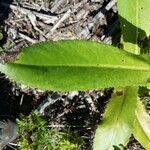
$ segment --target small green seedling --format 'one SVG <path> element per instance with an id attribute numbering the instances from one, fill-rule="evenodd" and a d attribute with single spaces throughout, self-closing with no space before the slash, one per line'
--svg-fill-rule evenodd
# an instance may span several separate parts
<path id="1" fill-rule="evenodd" d="M 93 89 L 97 89 L 109 87 L 115 87 L 116 89 L 109 104 L 108 105 L 104 114 L 104 118 L 97 128 L 94 141 L 94 150 L 112 150 L 114 146 L 118 146 L 121 144 L 126 145 L 132 133 L 135 136 L 147 150 L 150 150 L 150 131 L 149 126 L 150 122 L 150 118 L 146 113 L 141 103 L 138 99 L 138 86 L 145 86 L 150 87 L 150 55 L 138 55 L 142 50 L 142 41 L 150 35 L 150 30 L 149 25 L 150 21 L 148 15 L 150 11 L 149 9 L 150 1 L 148 0 L 118 0 L 119 15 L 122 31 L 122 40 L 123 48 L 129 52 L 127 52 L 122 49 L 116 48 L 115 47 L 89 41 L 70 40 L 66 41 L 50 42 L 39 43 L 23 49 L 16 61 L 4 64 L 0 64 L 0 71 L 6 74 L 11 79 L 28 86 L 42 89 L 58 91 L 86 90 Z M 119 90 L 121 94 L 118 95 L 118 86 Z M 149 47 L 143 47 L 145 48 L 149 50 Z"/>

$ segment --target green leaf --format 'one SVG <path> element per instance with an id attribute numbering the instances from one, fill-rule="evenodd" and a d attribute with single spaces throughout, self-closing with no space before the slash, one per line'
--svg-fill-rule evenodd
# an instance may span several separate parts
<path id="1" fill-rule="evenodd" d="M 88 41 L 73 41 L 47 42 L 33 45 L 24 49 L 15 62 L 4 64 L 0 64 L 0 71 L 6 74 L 10 78 L 28 86 L 42 89 L 62 91 L 94 89 L 97 89 L 105 87 L 114 87 L 132 85 L 148 85 L 148 79 L 150 76 L 150 64 L 146 60 L 139 56 L 134 55 L 123 51 L 111 46 L 106 45 Z"/>
<path id="2" fill-rule="evenodd" d="M 96 131 L 96 133 L 94 141 L 94 150 L 114 150 L 114 148 L 112 147 L 117 146 L 118 148 L 119 144 L 121 144 L 126 145 L 129 140 L 129 138 L 131 135 L 133 130 L 135 117 L 135 110 L 136 104 L 138 87 L 127 87 L 123 89 L 123 95 L 117 94 L 117 92 L 113 94 L 113 96 L 111 100 L 108 104 L 108 105 L 104 114 L 104 119 L 103 119 L 101 124 L 98 127 Z"/>
<path id="3" fill-rule="evenodd" d="M 118 0 L 118 10 L 120 17 L 121 26 L 122 30 L 123 38 L 124 49 L 131 51 L 132 49 L 133 53 L 140 54 L 140 50 L 138 44 L 137 46 L 138 42 L 139 41 L 143 40 L 146 36 L 149 37 L 150 35 L 150 18 L 148 14 L 149 14 L 150 10 L 150 0 Z"/>
<path id="4" fill-rule="evenodd" d="M 150 148 L 150 117 L 146 111 L 145 110 L 144 106 L 140 100 L 139 99 L 137 103 L 136 114 L 136 121 L 134 127 L 135 125 L 134 134 L 135 138 L 144 146 L 146 150 L 149 150 Z"/>

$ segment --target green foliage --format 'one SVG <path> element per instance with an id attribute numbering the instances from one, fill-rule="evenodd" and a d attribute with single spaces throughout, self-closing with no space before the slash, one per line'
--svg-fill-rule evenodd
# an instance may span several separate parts
<path id="1" fill-rule="evenodd" d="M 5 64 L 0 64 L 0 71 L 6 74 L 9 78 L 29 86 L 42 89 L 62 91 L 97 89 L 107 87 L 123 87 L 123 95 L 116 95 L 119 93 L 115 93 L 107 107 L 104 116 L 104 120 L 99 124 L 94 141 L 94 149 L 97 150 L 112 149 L 120 144 L 126 144 L 131 133 L 141 142 L 146 149 L 150 149 L 150 130 L 149 126 L 150 122 L 150 117 L 146 113 L 142 104 L 138 101 L 136 112 L 135 110 L 137 98 L 137 92 L 138 86 L 150 86 L 150 55 L 136 55 L 141 53 L 142 50 L 149 50 L 150 48 L 149 40 L 150 30 L 149 26 L 150 18 L 148 15 L 150 11 L 150 0 L 118 0 L 119 16 L 122 30 L 123 50 L 110 46 L 94 42 L 80 41 L 75 40 L 71 41 L 48 42 L 36 44 L 23 49 L 22 53 L 18 57 L 16 61 Z M 60 133 L 55 130 L 46 128 L 45 123 L 40 117 L 35 116 L 31 116 L 19 123 L 21 136 L 20 145 L 22 149 L 45 149 L 43 148 L 52 149 L 64 150 L 71 149 L 79 149 L 78 144 L 71 142 L 72 136 Z"/>
<path id="2" fill-rule="evenodd" d="M 148 150 L 150 149 L 150 116 L 146 113 L 144 108 L 138 99 L 137 106 L 135 114 L 135 104 L 137 100 L 137 88 L 130 87 L 128 92 L 122 98 L 122 103 L 118 102 L 119 97 L 113 97 L 107 108 L 105 113 L 103 122 L 99 124 L 98 128 L 96 132 L 94 146 L 94 150 L 97 150 L 110 149 L 108 150 L 115 149 L 115 145 L 119 146 L 119 144 L 126 144 L 132 132 L 138 141 L 139 140 L 144 147 Z M 120 23 L 121 23 L 123 48 L 130 53 L 139 54 L 144 51 L 150 51 L 149 43 L 150 39 L 149 40 L 150 30 L 149 25 L 150 19 L 147 15 L 150 10 L 149 6 L 150 2 L 149 0 L 142 0 L 144 1 L 136 0 L 118 0 L 118 4 Z M 141 87 L 139 91 L 141 98 L 147 92 L 146 88 Z M 142 56 L 150 65 L 150 57 L 147 52 L 147 55 Z M 105 140 L 108 141 L 105 144 Z M 123 116 L 121 115 L 124 111 Z M 145 43 L 145 39 L 147 40 Z"/>
<path id="3" fill-rule="evenodd" d="M 131 1 L 127 0 L 118 0 L 118 7 L 119 15 L 126 19 L 129 22 L 134 26 L 135 26 L 137 31 L 133 33 L 135 35 L 140 38 L 144 38 L 142 37 L 146 35 L 149 36 L 150 34 L 150 30 L 149 26 L 150 18 L 148 15 L 150 10 L 150 1 L 148 0 L 135 0 Z M 141 31 L 142 31 L 147 34 L 143 35 Z M 131 35 L 131 33 L 126 33 L 129 35 Z M 124 31 L 123 34 L 125 34 Z M 125 28 L 127 28 L 126 26 Z M 125 4 L 127 5 L 124 5 Z M 139 30 L 140 29 L 142 30 Z M 137 34 L 139 35 L 136 35 Z"/>
<path id="4" fill-rule="evenodd" d="M 14 45 L 14 43 L 10 40 L 6 38 L 6 33 L 4 31 L 4 27 L 2 26 L 0 26 L 0 54 L 3 53 L 3 54 L 9 52 L 9 48 L 10 50 Z"/>
<path id="5" fill-rule="evenodd" d="M 3 34 L 0 29 L 0 40 L 4 39 L 3 38 Z"/>
<path id="6" fill-rule="evenodd" d="M 3 33 L 1 29 L 1 25 L 0 27 L 0 42 L 3 38 Z M 2 46 L 0 43 L 0 55 L 3 50 L 1 46 Z"/>
<path id="7" fill-rule="evenodd" d="M 129 51 L 130 52 L 132 51 L 133 53 L 140 54 L 140 44 L 147 36 L 147 40 L 149 38 L 150 34 L 150 26 L 149 28 L 150 19 L 149 15 L 148 15 L 150 11 L 150 1 L 148 0 L 118 0 L 118 10 L 120 17 L 121 26 L 122 30 L 123 38 L 124 49 Z"/>
<path id="8" fill-rule="evenodd" d="M 46 124 L 47 124 L 47 121 L 36 112 L 32 113 L 27 117 L 23 116 L 22 117 L 20 120 L 17 120 L 19 130 L 18 130 L 20 137 L 19 142 L 18 140 L 19 149 L 24 150 L 39 150 L 43 149 L 48 150 L 80 150 L 83 143 L 82 139 L 78 136 L 76 134 L 72 134 L 72 133 L 68 131 L 68 133 L 59 132 L 57 129 L 49 129 Z"/>
<path id="9" fill-rule="evenodd" d="M 69 41 L 49 42 L 32 45 L 32 46 L 24 49 L 15 62 L 4 64 L 0 64 L 0 70 L 14 80 L 29 86 L 38 88 L 51 90 L 58 91 L 83 90 L 92 89 L 97 89 L 107 87 L 129 86 L 148 85 L 148 79 L 150 76 L 150 66 L 149 62 L 141 57 L 122 51 L 115 47 L 88 41 L 73 41 Z"/>
<path id="10" fill-rule="evenodd" d="M 137 94 L 138 88 L 136 87 L 127 87 L 115 92 L 112 97 L 109 103 L 108 104 L 106 111 L 105 111 L 103 120 L 99 125 L 96 131 L 95 139 L 94 144 L 94 150 L 111 150 L 115 149 L 112 147 L 117 146 L 119 147 L 119 144 L 123 144 L 125 146 L 129 140 L 129 138 L 133 132 L 134 123 L 135 119 L 135 110 L 136 106 Z M 129 107 L 130 105 L 130 109 L 126 109 Z"/>
<path id="11" fill-rule="evenodd" d="M 138 100 L 137 103 L 136 114 L 135 112 L 136 116 L 136 120 L 134 126 L 134 132 L 133 132 L 136 139 L 140 141 L 142 145 L 147 149 L 145 150 L 149 150 L 150 148 L 150 117 L 146 111 L 145 110 L 144 106 L 140 100 Z"/>

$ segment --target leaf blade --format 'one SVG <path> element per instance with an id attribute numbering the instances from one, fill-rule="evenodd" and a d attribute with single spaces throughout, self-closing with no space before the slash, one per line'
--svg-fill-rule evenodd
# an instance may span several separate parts
<path id="1" fill-rule="evenodd" d="M 135 115 L 134 111 L 136 106 L 135 104 L 137 97 L 137 92 L 138 88 L 136 87 L 127 87 L 123 89 L 124 95 L 122 96 L 117 96 L 117 94 L 114 94 L 111 100 L 108 104 L 108 106 L 104 114 L 104 119 L 100 125 L 98 126 L 94 140 L 94 150 L 107 149 L 112 150 L 114 149 L 113 146 L 119 146 L 119 144 L 123 144 L 123 145 L 127 144 L 127 143 L 132 132 L 134 123 Z M 131 106 L 130 109 L 128 109 L 129 105 Z"/>
<path id="2" fill-rule="evenodd" d="M 149 0 L 135 0 L 131 1 L 125 0 L 118 0 L 118 10 L 120 17 L 121 26 L 122 30 L 123 38 L 124 49 L 131 51 L 131 49 L 133 53 L 140 54 L 140 48 L 138 45 L 138 41 L 140 41 L 144 39 L 145 37 L 149 37 L 150 33 L 149 22 L 150 24 L 150 19 L 148 15 L 150 11 L 150 6 L 149 8 L 150 2 Z"/>
<path id="3" fill-rule="evenodd" d="M 146 113 L 144 106 L 140 100 L 137 101 L 136 116 L 136 120 L 134 126 L 134 131 L 133 133 L 135 137 L 146 149 L 150 149 L 150 115 L 149 117 L 148 113 Z"/>
<path id="4" fill-rule="evenodd" d="M 115 86 L 138 85 L 146 85 L 149 83 L 147 81 L 150 76 L 150 63 L 141 57 L 130 54 L 113 47 L 101 44 L 95 42 L 79 41 L 60 41 L 58 42 L 49 42 L 40 44 L 36 44 L 23 50 L 23 52 L 19 55 L 18 60 L 12 63 L 2 65 L 0 63 L 0 70 L 7 75 L 12 79 L 22 83 L 29 86 L 34 87 L 51 90 L 61 90 L 59 91 L 75 90 L 96 89 L 104 87 Z"/>

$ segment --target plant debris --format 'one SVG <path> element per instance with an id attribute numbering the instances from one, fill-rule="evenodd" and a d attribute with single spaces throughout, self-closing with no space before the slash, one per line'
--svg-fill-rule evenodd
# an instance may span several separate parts
<path id="1" fill-rule="evenodd" d="M 116 0 L 52 0 L 54 1 L 46 0 L 0 0 L 0 15 L 1 19 L 0 24 L 2 31 L 0 29 L 0 62 L 4 62 L 14 60 L 22 47 L 24 47 L 30 44 L 50 40 L 75 39 L 83 39 L 92 40 L 109 44 L 116 44 L 120 37 L 119 21 L 118 23 Z M 96 91 L 77 91 L 66 93 L 60 93 L 49 91 L 41 91 L 37 89 L 33 89 L 20 85 L 8 80 L 2 73 L 0 76 L 0 106 L 5 106 L 6 110 L 0 110 L 0 115 L 1 119 L 8 119 L 8 117 L 4 118 L 1 116 L 8 116 L 13 119 L 18 118 L 20 114 L 29 115 L 31 111 L 37 109 L 43 115 L 48 117 L 48 123 L 49 127 L 64 130 L 69 128 L 72 131 L 76 132 L 84 139 L 85 143 L 82 149 L 91 150 L 92 148 L 94 134 L 97 124 L 102 120 L 104 109 L 113 90 L 112 88 Z M 142 146 L 132 137 L 126 148 L 129 150 L 143 150 Z M 5 149 L 14 149 L 18 146 L 14 144 L 11 145 L 7 143 Z"/>

